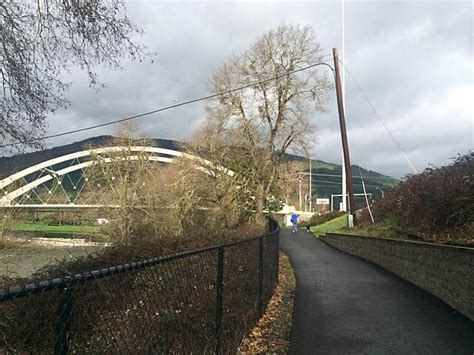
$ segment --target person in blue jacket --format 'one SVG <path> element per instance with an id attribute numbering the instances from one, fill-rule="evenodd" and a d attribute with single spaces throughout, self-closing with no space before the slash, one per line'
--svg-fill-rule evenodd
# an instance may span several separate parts
<path id="1" fill-rule="evenodd" d="M 297 231 L 297 227 L 298 217 L 296 213 L 292 213 L 291 217 L 290 221 L 291 219 L 292 225 L 292 233 L 296 233 Z"/>

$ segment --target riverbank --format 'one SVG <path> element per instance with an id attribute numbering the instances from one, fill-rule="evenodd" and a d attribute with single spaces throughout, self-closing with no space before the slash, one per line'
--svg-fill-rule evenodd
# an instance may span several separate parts
<path id="1" fill-rule="evenodd" d="M 3 238 L 0 250 L 0 277 L 7 278 L 28 277 L 47 265 L 50 265 L 64 259 L 72 259 L 92 254 L 98 252 L 109 244 L 103 243 L 91 242 L 82 238 L 75 239 L 67 238 L 34 238 L 27 236 L 20 237 L 16 236 L 9 236 Z"/>

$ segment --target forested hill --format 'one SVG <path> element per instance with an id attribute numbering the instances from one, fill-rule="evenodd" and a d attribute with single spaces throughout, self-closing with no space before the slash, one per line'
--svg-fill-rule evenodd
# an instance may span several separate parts
<path id="1" fill-rule="evenodd" d="M 333 194 L 341 194 L 342 186 L 342 166 L 340 165 L 319 160 L 312 160 L 312 180 L 313 190 L 316 197 L 329 198 Z M 353 176 L 354 193 L 359 194 L 364 193 L 362 181 L 363 178 L 367 194 L 371 194 L 372 199 L 381 197 L 382 193 L 386 193 L 392 189 L 400 180 L 378 173 L 378 172 L 366 169 L 357 165 L 351 165 Z M 309 163 L 308 159 L 297 155 L 287 154 L 288 160 L 305 162 L 307 165 L 307 171 L 309 171 Z M 363 196 L 356 196 L 356 204 L 358 208 L 363 207 L 365 203 Z M 334 203 L 336 207 L 341 200 L 341 197 L 334 197 Z"/>
<path id="2" fill-rule="evenodd" d="M 90 146 L 93 147 L 102 146 L 113 139 L 113 137 L 108 135 L 103 135 L 76 142 L 39 151 L 23 154 L 7 157 L 0 157 L 0 177 L 5 177 L 16 171 L 18 171 L 35 164 L 67 154 L 68 154 L 83 150 Z M 179 150 L 178 146 L 179 142 L 165 139 L 155 139 L 155 145 L 162 148 Z"/>
<path id="3" fill-rule="evenodd" d="M 35 164 L 57 157 L 82 150 L 90 146 L 94 147 L 104 145 L 114 137 L 105 135 L 95 137 L 65 145 L 55 147 L 35 152 L 6 157 L 0 157 L 0 178 L 6 177 L 14 172 L 18 171 Z M 338 194 L 341 190 L 341 177 L 342 169 L 340 165 L 326 162 L 319 160 L 313 160 L 312 166 L 313 178 L 313 187 L 315 192 L 318 197 L 330 197 L 331 194 Z M 386 191 L 399 181 L 398 180 L 364 168 L 353 165 L 354 185 L 354 189 L 356 193 L 362 193 L 362 182 L 359 176 L 361 171 L 365 181 L 367 192 L 371 193 L 376 197 L 381 194 L 381 190 Z M 154 144 L 158 147 L 179 150 L 182 143 L 176 141 L 164 139 L 155 139 Z M 309 171 L 309 164 L 308 159 L 297 155 L 287 154 L 287 161 L 296 161 L 307 162 Z"/>

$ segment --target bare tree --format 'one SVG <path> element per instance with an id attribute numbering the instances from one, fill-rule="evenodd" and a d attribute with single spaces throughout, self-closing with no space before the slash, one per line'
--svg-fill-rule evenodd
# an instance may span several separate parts
<path id="1" fill-rule="evenodd" d="M 151 178 L 156 174 L 159 167 L 156 163 L 151 162 L 147 152 L 132 150 L 133 146 L 151 146 L 151 141 L 139 135 L 132 123 L 128 122 L 119 128 L 114 137 L 108 145 L 115 150 L 104 153 L 98 149 L 94 149 L 91 158 L 94 163 L 87 171 L 86 175 L 95 195 L 95 199 L 103 206 L 103 214 L 110 219 L 113 238 L 121 244 L 130 244 L 133 236 L 140 234 L 138 229 L 145 226 L 147 217 L 150 213 L 150 202 L 148 198 L 150 188 Z"/>
<path id="2" fill-rule="evenodd" d="M 243 187 L 235 177 L 232 171 L 221 163 L 226 159 L 217 151 L 209 150 L 204 154 L 200 156 L 196 154 L 197 149 L 187 146 L 189 154 L 180 159 L 177 164 L 179 168 L 181 179 L 177 180 L 177 186 L 178 190 L 192 189 L 197 197 L 198 208 L 205 211 L 205 220 L 207 225 L 214 229 L 231 229 L 244 222 L 248 211 L 248 206 L 246 206 L 245 191 L 241 188 Z M 220 160 L 215 158 L 220 156 Z M 201 158 L 205 155 L 205 159 Z M 199 215 L 203 216 L 203 212 Z"/>
<path id="3" fill-rule="evenodd" d="M 104 206 L 101 213 L 110 219 L 109 229 L 112 239 L 121 244 L 129 245 L 135 241 L 164 237 L 203 236 L 208 237 L 240 226 L 244 216 L 244 208 L 241 203 L 240 187 L 225 168 L 197 156 L 185 154 L 166 166 L 158 165 L 145 150 L 141 151 L 137 146 L 150 146 L 154 142 L 135 133 L 137 129 L 126 123 L 108 145 L 109 150 L 96 149 L 92 157 L 94 163 L 88 168 L 87 177 L 95 195 L 95 201 Z"/>
<path id="4" fill-rule="evenodd" d="M 125 7 L 122 0 L 51 0 L 21 1 L 7 0 L 0 2 L 0 76 L 2 88 L 0 99 L 0 143 L 23 142 L 38 138 L 44 133 L 46 115 L 61 107 L 66 107 L 68 103 L 64 96 L 64 92 L 71 84 L 64 81 L 64 73 L 68 73 L 72 67 L 78 67 L 87 72 L 90 80 L 90 85 L 98 89 L 101 85 L 93 68 L 101 64 L 113 69 L 120 69 L 120 59 L 127 57 L 140 60 L 148 56 L 143 46 L 135 43 L 136 38 L 143 33 L 136 27 L 125 14 Z M 26 143 L 23 146 L 33 146 L 36 144 Z"/>
<path id="5" fill-rule="evenodd" d="M 225 137 L 208 122 L 192 136 L 189 142 L 184 146 L 184 150 L 191 156 L 194 156 L 205 159 L 192 161 L 192 166 L 188 163 L 188 167 L 199 167 L 199 171 L 205 171 L 205 175 L 196 175 L 196 169 L 183 169 L 201 179 L 201 181 L 191 177 L 197 186 L 204 185 L 209 189 L 208 193 L 202 193 L 214 207 L 223 206 L 222 203 L 231 203 L 243 210 L 250 211 L 253 207 L 253 200 L 254 198 L 251 185 L 251 179 L 247 179 L 251 172 L 241 173 L 246 169 L 245 158 L 245 152 L 239 149 L 231 149 L 232 147 L 225 139 Z M 205 182 L 209 177 L 213 178 L 212 183 Z M 236 170 L 240 174 L 234 174 Z M 232 170 L 232 174 L 228 173 Z"/>
<path id="6" fill-rule="evenodd" d="M 262 216 L 266 199 L 272 195 L 279 177 L 279 167 L 284 159 L 285 153 L 291 150 L 305 151 L 311 142 L 314 128 L 309 121 L 309 115 L 324 110 L 324 104 L 331 85 L 325 76 L 318 75 L 316 70 L 307 70 L 291 75 L 289 73 L 322 60 L 321 49 L 311 28 L 295 26 L 281 26 L 260 37 L 250 49 L 220 67 L 213 76 L 210 85 L 211 92 L 216 93 L 275 77 L 279 79 L 262 83 L 253 87 L 221 96 L 208 108 L 209 114 L 206 128 L 207 138 L 203 139 L 205 145 L 209 146 L 211 141 L 226 157 L 232 157 L 233 162 L 231 168 L 237 172 L 236 177 L 245 187 L 244 191 L 252 191 L 257 215 Z"/>
<path id="7" fill-rule="evenodd" d="M 304 173 L 306 167 L 304 163 L 300 162 L 286 162 L 288 163 L 281 164 L 279 173 L 280 179 L 278 184 L 281 191 L 280 195 L 284 197 L 285 204 L 296 206 L 299 210 L 300 189 L 301 187 L 301 197 L 303 200 L 303 196 L 309 192 L 309 183 L 308 179 Z"/>

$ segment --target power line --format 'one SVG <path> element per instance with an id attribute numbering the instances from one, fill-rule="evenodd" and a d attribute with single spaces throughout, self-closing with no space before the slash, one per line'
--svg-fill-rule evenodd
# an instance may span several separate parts
<path id="1" fill-rule="evenodd" d="M 323 62 L 319 62 L 314 64 L 279 75 L 261 81 L 255 82 L 232 89 L 214 94 L 201 97 L 189 100 L 175 104 L 138 114 L 103 123 L 72 130 L 50 135 L 40 138 L 30 140 L 13 142 L 8 144 L 0 145 L 0 148 L 4 148 L 22 144 L 27 144 L 68 135 L 86 131 L 136 119 L 172 109 L 207 100 L 225 95 L 266 83 L 277 80 L 284 77 L 308 70 L 321 65 L 327 66 L 332 70 L 334 69 L 327 63 Z M 326 57 L 324 56 L 320 58 Z"/>
<path id="2" fill-rule="evenodd" d="M 313 182 L 325 184 L 338 185 L 342 185 L 342 182 L 325 181 L 321 180 L 313 180 Z M 377 185 L 368 185 L 366 186 L 376 187 L 380 187 Z M 352 184 L 354 185 L 363 186 L 362 184 L 354 183 Z"/>
<path id="3" fill-rule="evenodd" d="M 322 183 L 317 183 L 319 184 L 314 185 L 314 188 L 333 188 L 338 190 L 339 192 L 340 186 L 341 185 L 335 184 L 334 185 Z M 366 185 L 366 187 L 370 187 L 372 189 L 368 191 L 373 191 L 373 188 L 379 188 L 381 187 L 370 185 Z M 382 187 L 383 189 L 383 191 L 389 191 L 393 189 L 390 187 Z M 363 186 L 360 184 L 353 184 L 356 186 Z M 367 194 L 370 194 L 370 192 L 367 192 Z M 361 190 L 356 190 L 359 191 Z M 363 189 L 362 192 L 363 194 Z"/>
<path id="4" fill-rule="evenodd" d="M 332 55 L 334 54 L 331 53 L 321 56 L 321 60 L 325 58 L 331 58 L 334 56 Z"/>
<path id="5" fill-rule="evenodd" d="M 353 178 L 373 179 L 394 179 L 394 178 L 387 176 L 366 176 L 358 175 L 360 176 L 353 175 Z M 342 177 L 342 175 L 338 174 L 331 174 L 315 173 L 311 173 L 312 176 L 316 176 L 335 177 Z M 303 175 L 309 175 L 309 173 L 303 172 L 305 173 L 300 173 Z"/>
<path id="6" fill-rule="evenodd" d="M 371 218 L 372 223 L 375 223 L 373 215 L 371 209 L 367 194 L 366 187 L 361 167 L 360 165 L 356 166 L 358 167 L 361 182 L 367 209 Z M 356 140 L 352 133 L 353 133 L 352 124 L 351 125 L 352 120 L 348 120 L 349 126 L 349 134 L 355 149 L 356 158 L 360 161 L 360 155 L 358 151 L 358 147 L 356 141 Z"/>
<path id="7" fill-rule="evenodd" d="M 408 156 L 399 143 L 393 135 L 388 127 L 382 119 L 364 91 L 353 76 L 349 71 L 345 65 L 339 60 L 344 69 L 347 73 L 358 89 L 378 120 L 384 128 L 393 141 L 413 172 L 417 175 L 418 171 L 414 165 L 411 161 Z"/>

